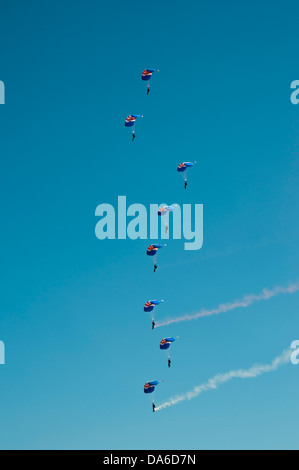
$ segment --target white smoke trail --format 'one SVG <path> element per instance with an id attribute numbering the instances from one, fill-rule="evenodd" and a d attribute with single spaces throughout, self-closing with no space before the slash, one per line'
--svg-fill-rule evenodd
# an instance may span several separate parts
<path id="1" fill-rule="evenodd" d="M 220 304 L 218 307 L 211 310 L 202 309 L 201 311 L 193 314 L 186 314 L 182 316 L 166 320 L 161 322 L 157 322 L 155 328 L 168 325 L 174 323 L 193 320 L 200 318 L 222 313 L 233 310 L 240 307 L 244 308 L 249 306 L 256 302 L 263 300 L 267 300 L 271 298 L 280 294 L 293 294 L 299 290 L 299 281 L 295 282 L 286 287 L 276 286 L 271 290 L 264 288 L 262 292 L 258 294 L 245 295 L 241 300 L 237 300 L 231 303 Z"/>
<path id="2" fill-rule="evenodd" d="M 214 390 L 218 388 L 218 387 L 234 378 L 246 379 L 249 378 L 255 378 L 263 374 L 275 371 L 280 367 L 286 364 L 290 361 L 291 351 L 286 349 L 281 355 L 276 358 L 269 364 L 261 365 L 257 364 L 246 370 L 241 369 L 239 370 L 233 370 L 223 374 L 219 374 L 210 379 L 204 384 L 194 387 L 192 391 L 174 397 L 165 402 L 157 407 L 156 406 L 156 411 L 162 410 L 162 409 L 176 405 L 180 402 L 193 399 L 205 391 Z"/>

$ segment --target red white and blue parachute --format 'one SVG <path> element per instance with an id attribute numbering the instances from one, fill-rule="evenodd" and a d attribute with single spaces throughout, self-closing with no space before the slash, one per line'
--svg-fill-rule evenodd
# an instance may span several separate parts
<path id="1" fill-rule="evenodd" d="M 146 302 L 144 306 L 144 311 L 147 312 L 151 312 L 154 308 L 156 305 L 160 305 L 163 300 L 151 300 L 147 302 Z"/>
<path id="2" fill-rule="evenodd" d="M 154 244 L 150 245 L 147 249 L 147 253 L 145 253 L 149 256 L 155 256 L 157 253 L 159 249 L 164 248 L 162 247 L 167 245 L 157 244 Z"/>
<path id="3" fill-rule="evenodd" d="M 158 215 L 161 216 L 165 215 L 165 214 L 174 210 L 175 208 L 175 206 L 163 206 L 158 209 Z"/>
<path id="4" fill-rule="evenodd" d="M 157 381 L 152 381 L 145 383 L 144 388 L 144 393 L 148 394 L 153 392 L 155 391 L 155 387 L 160 383 Z"/>
<path id="5" fill-rule="evenodd" d="M 140 115 L 134 114 L 132 114 L 128 116 L 125 121 L 125 126 L 128 127 L 133 127 L 135 125 L 135 121 L 139 118 L 143 116 Z"/>
<path id="6" fill-rule="evenodd" d="M 190 167 L 194 166 L 194 163 L 190 162 L 183 162 L 178 165 L 177 170 L 179 172 L 184 172 Z"/>
<path id="7" fill-rule="evenodd" d="M 163 338 L 160 343 L 160 348 L 161 350 L 165 350 L 169 348 L 171 344 L 171 343 L 175 341 L 175 338 L 173 337 L 166 337 L 168 338 Z"/>
<path id="8" fill-rule="evenodd" d="M 151 69 L 147 68 L 149 69 L 144 69 L 142 73 L 141 79 L 145 81 L 147 81 L 151 79 L 152 75 L 156 70 L 155 69 Z"/>

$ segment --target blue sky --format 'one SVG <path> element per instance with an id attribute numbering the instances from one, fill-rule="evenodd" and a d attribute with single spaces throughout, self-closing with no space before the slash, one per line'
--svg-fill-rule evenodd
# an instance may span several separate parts
<path id="1" fill-rule="evenodd" d="M 255 362 L 269 362 L 299 336 L 298 295 L 280 296 L 245 309 L 151 331 L 150 318 L 142 311 L 145 300 L 162 297 L 165 301 L 157 310 L 160 319 L 213 307 L 262 289 L 298 280 L 299 107 L 290 104 L 290 83 L 298 78 L 298 1 L 230 2 L 171 1 L 91 2 L 54 0 L 50 3 L 12 1 L 1 6 L 0 25 L 1 56 L 0 78 L 6 85 L 6 104 L 0 107 L 1 193 L 2 208 L 1 259 L 0 338 L 6 345 L 6 366 L 0 366 L 0 447 L 4 449 L 139 449 L 298 448 L 298 369 L 291 365 L 251 381 L 233 381 L 194 400 L 153 414 L 150 401 L 143 393 L 143 384 L 150 379 L 165 379 L 156 392 L 157 403 L 188 390 L 220 372 L 251 366 Z M 171 241 L 161 254 L 159 269 L 154 277 L 151 264 L 145 255 L 146 240 L 99 241 L 94 235 L 96 206 L 102 203 L 116 204 L 118 194 L 127 196 L 128 203 L 204 203 L 204 246 L 199 252 L 183 251 L 183 241 Z M 162 337 L 180 335 L 180 340 L 173 345 L 173 365 L 168 371 L 165 356 L 158 348 Z M 175 167 L 183 160 L 197 160 L 186 192 Z M 138 124 L 134 145 L 123 123 L 129 112 L 145 115 Z M 149 97 L 139 76 L 145 67 L 161 69 L 153 78 Z"/>

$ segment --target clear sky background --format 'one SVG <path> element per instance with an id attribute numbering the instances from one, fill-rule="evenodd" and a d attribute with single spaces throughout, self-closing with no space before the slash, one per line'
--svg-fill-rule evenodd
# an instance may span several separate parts
<path id="1" fill-rule="evenodd" d="M 140 449 L 299 448 L 298 407 L 299 366 L 288 365 L 270 375 L 247 381 L 234 380 L 191 401 L 153 414 L 150 399 L 142 392 L 145 381 L 166 379 L 156 392 L 156 404 L 203 382 L 218 373 L 251 366 L 255 362 L 268 363 L 299 337 L 298 304 L 299 294 L 284 296 L 218 316 L 152 330 L 149 316 L 143 312 L 144 302 L 154 297 L 166 300 L 157 310 L 157 320 L 213 307 L 274 285 L 285 285 L 298 280 L 299 107 L 290 103 L 290 83 L 299 78 L 298 53 L 298 1 L 175 1 L 44 1 L 2 1 L 0 9 L 0 78 L 6 85 L 6 105 L 0 106 L 1 198 L 1 255 L 0 338 L 6 345 L 6 365 L 0 367 L 0 448 L 5 449 Z M 200 251 L 184 252 L 183 241 L 170 241 L 161 254 L 158 272 L 153 276 L 151 260 L 145 256 L 147 240 L 99 241 L 95 236 L 95 208 L 103 202 L 116 204 L 118 195 L 126 195 L 129 203 L 204 203 L 204 245 Z M 175 166 L 183 160 L 197 160 L 186 192 Z M 181 337 L 172 347 L 173 366 L 168 370 L 165 353 L 159 350 L 159 340 L 170 335 Z M 137 123 L 134 145 L 123 121 L 129 113 L 141 113 L 145 117 Z M 161 69 L 152 77 L 149 97 L 139 75 L 146 66 Z"/>

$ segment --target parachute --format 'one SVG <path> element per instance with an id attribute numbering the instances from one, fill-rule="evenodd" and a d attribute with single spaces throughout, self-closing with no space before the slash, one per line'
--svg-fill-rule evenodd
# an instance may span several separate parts
<path id="1" fill-rule="evenodd" d="M 137 119 L 143 116 L 139 115 L 136 115 L 132 114 L 128 116 L 125 121 L 125 126 L 128 127 L 133 127 L 135 124 L 136 119 Z"/>
<path id="2" fill-rule="evenodd" d="M 179 172 L 183 172 L 187 170 L 187 168 L 194 166 L 195 165 L 193 164 L 197 162 L 191 163 L 193 162 L 184 162 L 180 164 L 179 164 L 177 168 L 178 173 Z"/>
<path id="3" fill-rule="evenodd" d="M 147 312 L 151 312 L 154 308 L 156 305 L 160 305 L 163 300 L 151 300 L 147 302 L 146 302 L 144 306 L 144 311 Z"/>
<path id="4" fill-rule="evenodd" d="M 165 350 L 169 348 L 171 344 L 171 343 L 175 341 L 175 338 L 173 337 L 169 337 L 162 339 L 160 343 L 160 348 L 161 350 Z"/>
<path id="5" fill-rule="evenodd" d="M 149 81 L 151 79 L 152 75 L 156 70 L 154 69 L 144 69 L 142 73 L 141 79 L 144 81 Z"/>
<path id="6" fill-rule="evenodd" d="M 147 249 L 147 253 L 145 253 L 149 256 L 155 256 L 157 253 L 159 249 L 164 248 L 162 247 L 167 245 L 157 244 L 154 244 L 150 245 Z"/>
<path id="7" fill-rule="evenodd" d="M 155 391 L 155 387 L 160 383 L 157 381 L 153 381 L 145 383 L 144 388 L 144 393 L 149 394 L 149 393 L 153 393 Z"/>
<path id="8" fill-rule="evenodd" d="M 158 209 L 158 215 L 161 216 L 165 215 L 166 213 L 174 210 L 175 208 L 175 206 L 162 206 L 162 207 Z"/>

